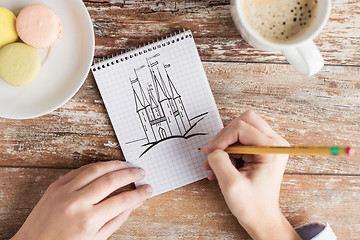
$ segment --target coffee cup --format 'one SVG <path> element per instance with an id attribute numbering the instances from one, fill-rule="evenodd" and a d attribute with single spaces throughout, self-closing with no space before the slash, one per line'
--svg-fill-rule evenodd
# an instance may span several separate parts
<path id="1" fill-rule="evenodd" d="M 231 14 L 235 24 L 244 39 L 252 46 L 260 50 L 281 51 L 291 65 L 300 73 L 307 76 L 312 76 L 321 70 L 324 64 L 322 56 L 320 52 L 314 43 L 313 40 L 320 32 L 326 23 L 329 17 L 331 9 L 331 0 L 231 0 Z"/>

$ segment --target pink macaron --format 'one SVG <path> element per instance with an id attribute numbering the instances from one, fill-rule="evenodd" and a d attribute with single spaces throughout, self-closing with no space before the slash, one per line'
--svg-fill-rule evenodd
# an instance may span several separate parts
<path id="1" fill-rule="evenodd" d="M 16 22 L 16 26 L 17 32 L 21 40 L 25 43 L 36 48 L 42 49 L 52 47 L 50 46 L 54 45 L 59 38 L 61 31 L 61 23 L 60 19 L 56 13 L 50 8 L 41 4 L 34 4 L 28 6 L 21 10 L 17 18 Z"/>

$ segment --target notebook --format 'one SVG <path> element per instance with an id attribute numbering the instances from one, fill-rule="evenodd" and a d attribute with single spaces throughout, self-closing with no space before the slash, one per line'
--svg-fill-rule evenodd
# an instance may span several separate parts
<path id="1" fill-rule="evenodd" d="M 117 137 L 126 160 L 146 171 L 146 178 L 134 184 L 138 186 L 149 183 L 154 188 L 153 196 L 157 195 L 205 178 L 207 173 L 202 166 L 202 162 L 206 160 L 207 154 L 197 149 L 206 145 L 209 139 L 215 136 L 223 126 L 196 47 L 192 33 L 188 30 L 109 59 L 92 65 L 92 71 L 109 115 Z"/>

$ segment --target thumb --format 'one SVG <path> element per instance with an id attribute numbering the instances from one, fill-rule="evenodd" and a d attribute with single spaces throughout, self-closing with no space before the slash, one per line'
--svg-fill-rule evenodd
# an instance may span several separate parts
<path id="1" fill-rule="evenodd" d="M 228 154 L 221 150 L 217 149 L 208 155 L 208 162 L 211 168 L 215 174 L 218 181 L 221 189 L 223 190 L 228 186 L 232 186 L 239 176 L 239 172 L 238 171 L 232 163 L 230 159 Z"/>

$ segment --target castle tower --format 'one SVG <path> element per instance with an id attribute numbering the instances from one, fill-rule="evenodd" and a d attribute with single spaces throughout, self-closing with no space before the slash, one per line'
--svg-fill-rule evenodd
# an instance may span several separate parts
<path id="1" fill-rule="evenodd" d="M 150 122 L 154 120 L 155 118 L 154 113 L 151 108 L 151 106 L 149 102 L 146 97 L 142 87 L 141 87 L 140 83 L 139 83 L 141 95 L 142 95 L 144 106 L 149 118 L 149 120 Z"/>
<path id="2" fill-rule="evenodd" d="M 173 113 L 175 113 L 177 110 L 174 100 L 171 93 L 169 91 L 166 85 L 161 73 L 160 72 L 159 67 L 158 69 L 158 73 L 160 77 L 161 81 L 161 83 L 165 92 L 165 94 L 169 100 L 171 108 Z M 167 74 L 166 70 L 166 66 L 164 64 L 164 69 L 166 74 Z"/>
<path id="3" fill-rule="evenodd" d="M 157 97 L 154 97 L 152 91 L 150 90 L 154 90 L 149 88 L 148 91 L 148 95 L 149 101 L 146 102 L 146 108 L 144 105 L 144 108 L 151 114 L 147 114 L 153 116 L 150 121 L 150 118 L 148 118 L 148 121 L 150 125 L 152 136 L 148 135 L 151 133 L 147 133 L 147 139 L 151 142 L 156 142 L 168 137 L 171 136 L 171 132 L 165 118 L 160 104 L 157 100 Z M 158 97 L 157 89 L 157 86 L 155 86 L 155 93 Z M 140 87 L 140 91 L 142 95 L 144 92 L 141 86 Z M 136 94 L 138 100 L 140 101 L 138 94 Z M 155 76 L 151 73 L 152 79 Z M 144 97 L 146 100 L 146 97 L 144 93 Z M 146 119 L 142 119 L 143 122 Z M 147 129 L 147 124 L 146 127 Z"/>
<path id="4" fill-rule="evenodd" d="M 155 135 L 151 126 L 148 114 L 143 103 L 140 100 L 136 92 L 133 87 L 134 98 L 135 98 L 136 111 L 138 115 L 140 120 L 148 142 L 155 142 L 156 140 Z"/>
<path id="5" fill-rule="evenodd" d="M 143 105 L 149 117 L 150 122 L 151 121 L 154 120 L 154 114 L 151 110 L 150 104 L 146 97 L 142 87 L 138 78 L 136 73 L 136 75 L 136 78 L 133 80 L 132 81 L 130 77 L 130 81 L 132 85 L 133 90 L 138 93 L 140 92 L 140 97 L 138 94 L 139 99 Z M 136 72 L 135 70 L 135 74 Z"/>
<path id="6" fill-rule="evenodd" d="M 164 64 L 164 66 L 169 84 L 170 88 L 171 96 L 174 101 L 176 111 L 174 115 L 176 115 L 176 119 L 183 135 L 185 133 L 190 129 L 191 126 L 187 113 L 184 106 L 180 95 L 177 91 L 166 70 L 166 66 Z"/>
<path id="7" fill-rule="evenodd" d="M 170 96 L 170 95 L 166 85 L 160 72 L 160 70 L 157 66 L 157 71 L 159 76 L 161 85 L 165 95 L 169 100 Z"/>
<path id="8" fill-rule="evenodd" d="M 133 88 L 137 94 L 140 100 L 143 104 L 148 115 L 149 119 L 150 122 L 154 120 L 155 118 L 154 113 L 150 105 L 150 99 L 148 100 L 149 97 L 146 96 L 144 90 L 141 85 L 139 78 L 139 74 L 140 72 L 140 76 L 144 76 L 144 71 L 146 71 L 146 67 L 147 66 L 143 65 L 139 67 L 134 69 L 134 72 L 136 77 L 135 79 L 131 81 L 131 78 L 130 80 Z"/>
<path id="9" fill-rule="evenodd" d="M 154 119 L 153 120 L 157 119 L 161 117 L 160 112 L 160 110 L 158 104 L 157 104 L 153 95 L 151 91 L 149 90 L 148 90 L 150 101 L 150 106 L 151 110 L 154 115 Z"/>
<path id="10" fill-rule="evenodd" d="M 164 88 L 161 85 L 155 75 L 154 78 L 155 87 L 158 98 L 157 100 L 161 108 L 163 115 L 162 117 L 166 123 L 168 127 L 170 134 L 170 136 L 180 135 L 181 133 L 178 127 L 172 110 L 170 104 L 168 97 L 166 96 Z M 154 129 L 155 134 L 156 134 L 156 130 Z M 167 130 L 163 127 L 165 131 Z"/>

